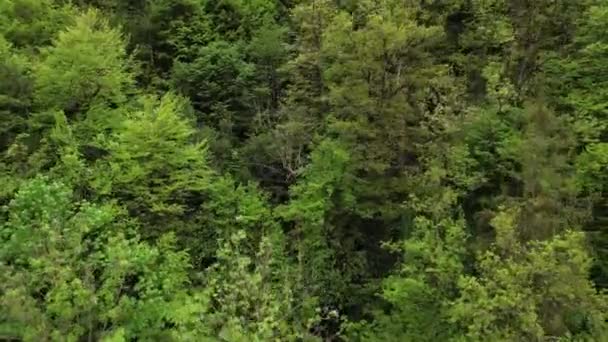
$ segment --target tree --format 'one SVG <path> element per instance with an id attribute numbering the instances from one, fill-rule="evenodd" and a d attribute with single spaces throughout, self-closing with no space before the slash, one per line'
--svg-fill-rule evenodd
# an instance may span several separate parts
<path id="1" fill-rule="evenodd" d="M 96 106 L 118 106 L 124 104 L 127 95 L 133 85 L 133 77 L 129 70 L 125 42 L 118 30 L 110 28 L 106 20 L 100 17 L 99 13 L 92 10 L 78 17 L 74 25 L 59 34 L 53 42 L 53 46 L 48 48 L 43 51 L 44 60 L 35 67 L 35 89 L 36 105 L 39 110 L 44 111 L 55 109 L 64 111 L 69 118 L 80 113 L 86 113 L 89 108 Z"/>
<path id="2" fill-rule="evenodd" d="M 58 118 L 65 118 L 73 135 L 72 150 L 89 156 L 96 146 L 95 140 L 113 130 L 122 121 L 128 96 L 134 85 L 125 49 L 125 43 L 120 33 L 109 27 L 107 21 L 94 11 L 89 11 L 77 17 L 74 24 L 62 31 L 53 41 L 53 45 L 43 48 L 35 63 L 31 63 L 33 86 L 32 102 L 28 106 L 28 117 L 23 128 L 14 138 L 7 154 L 8 159 L 11 163 L 13 176 L 20 178 L 53 168 L 61 157 L 58 150 L 63 145 L 54 138 L 51 133 Z"/>
<path id="3" fill-rule="evenodd" d="M 4 19 L 0 24 L 0 33 L 13 45 L 17 48 L 33 53 L 38 48 L 50 45 L 54 36 L 68 24 L 72 22 L 74 14 L 74 10 L 69 6 L 62 6 L 60 2 L 49 0 L 5 0 L 0 5 L 0 16 Z"/>
<path id="4" fill-rule="evenodd" d="M 519 230 L 524 240 L 550 238 L 562 230 L 574 226 L 580 225 L 587 209 L 584 201 L 577 197 L 578 191 L 575 181 L 574 170 L 570 165 L 574 143 L 567 125 L 541 104 L 530 104 L 524 115 L 524 127 L 523 132 L 518 132 L 511 136 L 502 149 L 501 153 L 504 159 L 515 161 L 516 165 L 515 170 L 511 172 L 516 190 L 513 194 L 526 204 L 520 213 L 522 217 L 518 220 L 523 227 L 533 228 L 533 230 Z"/>
<path id="5" fill-rule="evenodd" d="M 189 249 L 194 267 L 199 271 L 213 263 L 219 237 L 227 238 L 240 229 L 245 230 L 252 237 L 252 241 L 259 241 L 263 233 L 274 221 L 265 197 L 254 184 L 238 184 L 232 177 L 219 174 L 209 166 L 207 143 L 196 136 L 193 116 L 185 99 L 173 94 L 168 94 L 159 99 L 151 97 L 143 98 L 140 109 L 130 113 L 113 134 L 97 143 L 107 153 L 93 162 L 92 168 L 81 170 L 83 186 L 96 198 L 103 200 L 116 200 L 144 224 L 145 230 L 141 232 L 143 237 L 154 239 L 168 232 L 176 232 L 180 247 Z M 69 167 L 57 173 L 61 175 L 69 174 Z"/>
<path id="6" fill-rule="evenodd" d="M 461 339 L 478 341 L 493 340 L 528 340 L 548 338 L 597 339 L 605 335 L 606 298 L 596 292 L 588 278 L 588 272 L 591 265 L 591 260 L 585 249 L 584 235 L 580 232 L 568 231 L 558 235 L 548 241 L 525 243 L 519 243 L 514 219 L 518 212 L 511 210 L 507 210 L 499 214 L 492 222 L 496 230 L 496 242 L 493 248 L 479 254 L 478 263 L 479 276 L 461 276 L 458 282 L 460 296 L 450 309 L 451 320 L 462 329 Z"/>
<path id="7" fill-rule="evenodd" d="M 283 93 L 282 87 L 284 83 L 285 73 L 280 69 L 287 59 L 287 46 L 286 39 L 287 29 L 273 22 L 264 25 L 255 31 L 247 48 L 248 54 L 256 66 L 256 76 L 258 85 L 256 89 L 257 100 L 256 111 L 262 113 L 266 111 L 274 111 L 278 109 Z"/>
<path id="8" fill-rule="evenodd" d="M 458 108 L 451 103 L 459 92 L 445 65 L 436 62 L 430 51 L 443 39 L 440 26 L 427 26 L 418 22 L 416 17 L 421 11 L 420 6 L 409 3 L 404 7 L 399 1 L 390 1 L 379 7 L 372 2 L 363 1 L 358 4 L 357 16 L 343 11 L 332 20 L 330 27 L 324 32 L 325 42 L 323 50 L 327 65 L 324 71 L 324 79 L 329 89 L 328 99 L 331 105 L 331 114 L 336 118 L 329 127 L 329 132 L 339 135 L 349 146 L 359 174 L 366 181 L 368 192 L 362 196 L 367 201 L 368 211 L 376 212 L 386 218 L 400 216 L 400 209 L 385 203 L 406 200 L 408 188 L 405 178 L 417 172 L 417 161 L 421 153 L 420 146 L 441 132 L 432 130 L 433 121 L 458 112 Z M 366 186 L 361 186 L 361 192 L 365 192 Z"/>
<path id="9" fill-rule="evenodd" d="M 605 78 L 607 5 L 600 0 L 338 0 L 0 0 L 0 184 L 0 275 L 0 336 L 24 340 L 194 340 L 199 341 L 336 340 L 602 340 L 606 333 L 606 300 L 601 292 L 608 284 L 606 178 L 608 163 Z"/>
<path id="10" fill-rule="evenodd" d="M 607 219 L 606 214 L 608 211 L 606 207 L 606 186 L 608 182 L 605 176 L 608 165 L 608 146 L 604 143 L 595 143 L 590 145 L 577 157 L 576 168 L 576 182 L 583 194 L 587 194 L 593 202 L 592 215 L 591 219 L 585 224 L 584 229 L 588 235 L 591 242 L 594 256 L 594 264 L 591 270 L 591 276 L 596 285 L 602 289 L 608 287 L 608 266 L 606 263 L 606 256 L 608 252 L 608 230 L 605 228 Z"/>
<path id="11" fill-rule="evenodd" d="M 599 77 L 599 71 L 606 62 L 608 50 L 608 41 L 600 34 L 603 30 L 603 23 L 608 14 L 608 8 L 604 5 L 589 6 L 582 17 L 590 20 L 579 20 L 577 34 L 575 38 L 564 53 L 549 53 L 546 70 L 547 88 L 558 110 L 564 113 L 572 124 L 578 140 L 582 144 L 593 143 L 603 139 L 606 129 L 603 122 L 607 100 L 604 90 L 607 82 Z"/>
<path id="12" fill-rule="evenodd" d="M 559 51 L 571 41 L 574 35 L 577 17 L 581 15 L 587 5 L 585 1 L 574 2 L 561 0 L 557 1 L 515 1 L 491 0 L 463 2 L 458 16 L 454 18 L 457 25 L 457 41 L 462 50 L 455 60 L 459 68 L 467 72 L 470 79 L 470 90 L 475 97 L 482 98 L 493 89 L 486 84 L 487 79 L 480 73 L 490 63 L 498 63 L 500 67 L 500 79 L 511 84 L 514 94 L 514 99 L 520 106 L 527 98 L 540 95 L 544 86 L 543 71 L 547 52 Z"/>
<path id="13" fill-rule="evenodd" d="M 107 156 L 96 162 L 94 171 L 89 179 L 89 185 L 97 194 L 99 198 L 115 198 L 128 209 L 131 214 L 140 218 L 147 227 L 147 232 L 142 232 L 144 236 L 156 236 L 185 224 L 182 220 L 193 215 L 202 200 L 201 196 L 207 190 L 211 180 L 211 172 L 206 163 L 206 151 L 205 142 L 194 140 L 194 127 L 185 115 L 188 104 L 182 98 L 168 93 L 160 99 L 150 97 L 142 99 L 141 107 L 130 115 L 101 145 L 108 152 Z"/>
<path id="14" fill-rule="evenodd" d="M 233 341 L 264 341 L 278 339 L 288 341 L 304 340 L 313 342 L 314 338 L 307 330 L 308 326 L 314 323 L 314 317 L 301 317 L 294 296 L 294 281 L 289 264 L 283 254 L 284 237 L 277 230 L 271 231 L 260 240 L 259 248 L 251 255 L 245 247 L 246 235 L 242 229 L 224 240 L 217 253 L 217 262 L 207 270 L 206 286 L 211 293 L 213 307 L 208 318 L 207 324 L 214 328 L 220 338 Z"/>
<path id="15" fill-rule="evenodd" d="M 250 106 L 251 96 L 250 89 L 253 84 L 253 65 L 244 61 L 244 56 L 237 45 L 232 45 L 223 41 L 219 41 L 200 48 L 196 53 L 195 59 L 190 62 L 179 62 L 174 65 L 172 80 L 173 85 L 178 91 L 191 99 L 194 107 L 199 114 L 199 122 L 215 128 L 230 137 L 242 137 L 246 136 L 249 123 L 254 113 Z"/>
<path id="16" fill-rule="evenodd" d="M 277 201 L 284 201 L 288 196 L 288 187 L 293 184 L 301 174 L 306 164 L 310 161 L 309 154 L 314 147 L 313 138 L 325 125 L 324 118 L 328 110 L 326 95 L 327 89 L 323 79 L 322 48 L 324 39 L 323 34 L 336 12 L 336 7 L 332 1 L 315 1 L 297 3 L 292 11 L 294 17 L 291 30 L 295 33 L 294 41 L 288 48 L 292 53 L 276 73 L 286 74 L 278 102 L 256 116 L 254 133 L 242 148 L 243 160 L 248 169 L 266 188 L 272 191 Z M 271 44 L 268 40 L 281 33 L 281 28 L 269 24 L 269 30 L 262 28 L 250 43 L 253 61 L 260 61 L 260 57 L 274 63 L 280 57 L 281 50 L 276 41 Z M 275 72 L 271 71 L 271 80 L 275 81 Z"/>
<path id="17" fill-rule="evenodd" d="M 292 188 L 292 199 L 287 205 L 278 209 L 281 217 L 294 223 L 293 236 L 293 248 L 297 255 L 297 284 L 301 300 L 313 302 L 309 305 L 327 307 L 340 310 L 347 298 L 349 279 L 359 272 L 360 263 L 364 260 L 352 259 L 341 263 L 339 257 L 339 242 L 333 238 L 337 233 L 335 223 L 340 212 L 346 213 L 354 200 L 350 187 L 349 154 L 336 141 L 327 140 L 322 142 L 312 155 L 312 161 L 304 175 L 303 181 Z"/>
<path id="18" fill-rule="evenodd" d="M 457 279 L 464 270 L 464 259 L 466 248 L 466 238 L 463 220 L 444 219 L 436 221 L 419 215 L 414 221 L 411 236 L 406 240 L 392 247 L 402 253 L 403 261 L 396 271 L 383 280 L 381 297 L 387 303 L 385 311 L 378 310 L 374 315 L 374 321 L 366 326 L 352 329 L 351 334 L 359 340 L 369 341 L 384 340 L 427 341 L 448 340 L 453 336 L 455 329 L 450 322 L 449 303 L 457 297 Z"/>
<path id="19" fill-rule="evenodd" d="M 0 120 L 2 124 L 0 127 L 0 151 L 5 151 L 17 134 L 23 130 L 25 125 L 25 119 L 31 106 L 32 96 L 32 82 L 30 74 L 30 64 L 26 57 L 19 54 L 14 51 L 12 46 L 0 34 Z"/>
<path id="20" fill-rule="evenodd" d="M 130 224 L 114 206 L 75 202 L 68 187 L 44 178 L 36 178 L 24 185 L 8 206 L 8 219 L 0 228 L 2 243 L 0 251 L 0 264 L 2 283 L 0 300 L 4 308 L 0 326 L 4 337 L 27 340 L 105 340 L 119 335 L 126 339 L 134 337 L 154 339 L 173 336 L 196 317 L 191 315 L 201 304 L 187 294 L 188 254 L 174 250 L 174 237 L 163 237 L 156 247 L 143 243 L 133 234 Z"/>
<path id="21" fill-rule="evenodd" d="M 347 324 L 347 335 L 357 341 L 395 340 L 422 341 L 450 340 L 458 331 L 451 321 L 450 311 L 451 303 L 458 298 L 458 279 L 462 274 L 466 274 L 469 268 L 470 238 L 462 210 L 459 205 L 461 198 L 477 183 L 475 173 L 467 167 L 467 158 L 454 145 L 429 152 L 428 158 L 424 162 L 424 171 L 415 178 L 416 183 L 425 185 L 410 195 L 409 199 L 402 207 L 406 214 L 400 226 L 401 240 L 384 242 L 382 247 L 398 256 L 398 261 L 388 275 L 382 279 L 378 302 L 372 309 L 365 321 Z"/>

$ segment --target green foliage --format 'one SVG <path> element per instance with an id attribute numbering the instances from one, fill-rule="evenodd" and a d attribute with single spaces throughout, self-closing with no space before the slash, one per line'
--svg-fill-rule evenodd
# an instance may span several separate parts
<path id="1" fill-rule="evenodd" d="M 56 33 L 64 28 L 67 24 L 71 23 L 74 10 L 68 6 L 62 6 L 55 1 L 51 0 L 5 0 L 0 5 L 0 17 L 4 19 L 0 23 L 0 33 L 6 37 L 8 41 L 15 45 L 18 48 L 26 50 L 34 50 L 37 48 L 49 45 Z"/>
<path id="2" fill-rule="evenodd" d="M 123 38 L 119 31 L 109 27 L 107 21 L 94 11 L 90 11 L 76 18 L 74 25 L 67 30 L 59 33 L 52 46 L 43 51 L 43 61 L 36 66 L 35 74 L 36 100 L 37 107 L 42 110 L 61 109 L 70 114 L 84 112 L 89 108 L 96 105 L 119 105 L 125 102 L 125 94 L 133 84 L 133 79 L 128 69 L 127 57 Z"/>
<path id="3" fill-rule="evenodd" d="M 608 6 L 600 0 L 456 0 L 434 1 L 400 0 L 0 0 L 0 206 L 0 339 L 34 341 L 174 341 L 488 341 L 604 341 L 607 331 L 608 244 L 606 86 Z"/>
<path id="4" fill-rule="evenodd" d="M 606 333 L 604 324 L 606 312 L 606 298 L 597 294 L 591 283 L 587 278 L 591 260 L 585 250 L 584 234 L 570 231 L 556 236 L 549 241 L 521 244 L 517 240 L 513 218 L 516 213 L 507 211 L 498 215 L 492 222 L 497 231 L 496 244 L 493 249 L 479 255 L 478 264 L 479 276 L 461 276 L 459 280 L 460 297 L 456 300 L 450 310 L 451 319 L 463 329 L 462 339 L 478 341 L 493 340 L 535 340 L 560 336 L 586 340 L 600 340 Z"/>
<path id="5" fill-rule="evenodd" d="M 321 59 L 322 33 L 334 14 L 334 7 L 331 1 L 300 2 L 293 9 L 293 27 L 289 31 L 273 22 L 267 23 L 256 30 L 248 47 L 249 53 L 256 66 L 256 74 L 267 79 L 259 79 L 255 90 L 257 114 L 255 118 L 254 135 L 247 142 L 242 151 L 244 163 L 255 177 L 263 181 L 267 188 L 271 188 L 278 198 L 284 199 L 288 194 L 288 186 L 293 184 L 309 161 L 308 152 L 313 149 L 313 136 L 324 124 L 322 117 L 326 114 L 327 108 L 326 89 L 323 81 Z M 297 32 L 294 44 L 288 45 L 293 31 Z"/>
<path id="6" fill-rule="evenodd" d="M 187 254 L 174 250 L 172 236 L 161 238 L 157 246 L 150 246 L 140 242 L 130 231 L 128 223 L 121 220 L 119 211 L 108 205 L 99 206 L 84 202 L 76 203 L 67 187 L 43 178 L 36 178 L 21 188 L 8 207 L 8 221 L 2 225 L 2 248 L 0 254 L 2 273 L 2 321 L 2 336 L 21 338 L 28 341 L 43 340 L 78 340 L 82 338 L 99 339 L 119 333 L 125 337 L 134 336 L 157 338 L 171 335 L 170 329 L 165 329 L 166 322 L 172 322 L 178 329 L 187 317 L 182 317 L 184 312 L 196 304 L 190 303 L 185 292 L 187 281 Z"/>
<path id="7" fill-rule="evenodd" d="M 216 31 L 229 41 L 234 41 L 248 38 L 255 30 L 271 20 L 276 10 L 276 5 L 274 1 L 260 0 L 221 0 L 217 1 L 205 0 L 203 3 L 204 8 L 209 15 Z"/>
<path id="8" fill-rule="evenodd" d="M 608 58 L 608 41 L 599 33 L 604 29 L 602 24 L 608 16 L 608 8 L 604 5 L 596 5 L 588 8 L 583 17 L 588 19 L 578 21 L 580 35 L 579 33 L 572 45 L 576 48 L 571 56 L 563 56 L 555 53 L 549 54 L 547 70 L 547 77 L 555 100 L 560 110 L 568 112 L 575 132 L 582 143 L 590 143 L 598 141 L 604 133 L 606 129 L 603 122 L 606 104 L 608 100 L 605 96 L 606 81 L 600 77 L 600 70 Z"/>
<path id="9" fill-rule="evenodd" d="M 396 273 L 383 280 L 382 297 L 389 306 L 388 313 L 378 312 L 372 326 L 358 332 L 358 339 L 369 341 L 383 340 L 426 341 L 448 340 L 455 330 L 450 323 L 449 304 L 457 294 L 457 280 L 464 270 L 463 260 L 465 252 L 465 241 L 464 222 L 446 219 L 436 222 L 421 216 L 416 218 L 411 237 L 400 244 L 392 247 L 402 253 L 403 261 Z"/>
<path id="10" fill-rule="evenodd" d="M 27 101 L 27 107 L 21 109 L 24 113 L 14 112 L 14 120 L 19 118 L 18 114 L 28 117 L 19 133 L 12 140 L 7 156 L 12 165 L 14 176 L 26 176 L 55 167 L 61 160 L 81 167 L 67 171 L 60 167 L 55 171 L 73 174 L 81 172 L 85 165 L 75 160 L 88 158 L 95 139 L 101 134 L 105 135 L 121 121 L 125 108 L 116 109 L 112 107 L 126 104 L 127 94 L 134 84 L 132 76 L 128 70 L 128 64 L 124 41 L 118 31 L 110 28 L 107 22 L 97 12 L 91 11 L 76 18 L 76 23 L 59 33 L 52 46 L 44 48 L 31 65 L 33 84 L 33 98 L 23 97 L 22 101 Z M 52 130 L 55 125 L 63 126 Z M 72 158 L 70 162 L 64 158 Z"/>
<path id="11" fill-rule="evenodd" d="M 333 249 L 331 236 L 335 233 L 331 215 L 332 211 L 338 208 L 347 209 L 353 202 L 354 198 L 349 188 L 349 156 L 347 151 L 335 141 L 325 140 L 313 151 L 311 164 L 304 174 L 304 181 L 292 188 L 292 200 L 287 206 L 278 209 L 280 216 L 295 223 L 295 233 L 299 237 L 294 242 L 294 247 L 298 254 L 298 284 L 306 297 L 312 296 L 318 298 L 323 304 L 334 305 L 344 293 L 344 287 L 348 284 L 345 278 L 349 274 L 341 272 L 339 262 L 336 257 L 336 250 Z"/>
<path id="12" fill-rule="evenodd" d="M 206 148 L 204 142 L 197 142 L 194 138 L 195 132 L 193 126 L 184 115 L 187 107 L 183 99 L 169 93 L 160 99 L 144 98 L 140 109 L 130 114 L 115 132 L 104 141 L 102 146 L 107 149 L 109 155 L 98 162 L 90 185 L 101 197 L 111 196 L 117 199 L 128 208 L 130 212 L 139 217 L 150 226 L 151 231 L 145 234 L 154 234 L 152 227 L 167 229 L 176 229 L 178 223 L 174 218 L 187 216 L 190 211 L 195 209 L 190 204 L 209 186 L 211 173 L 206 164 Z"/>
<path id="13" fill-rule="evenodd" d="M 217 177 L 212 178 L 206 195 L 207 200 L 200 205 L 197 226 L 190 232 L 182 232 L 182 236 L 187 240 L 186 244 L 195 260 L 195 266 L 204 267 L 209 260 L 215 258 L 216 250 L 220 246 L 218 240 L 230 240 L 231 236 L 242 230 L 249 238 L 249 251 L 252 251 L 263 236 L 276 229 L 274 218 L 266 197 L 255 184 L 239 184 L 230 177 Z"/>
<path id="14" fill-rule="evenodd" d="M 578 210 L 582 203 L 576 203 L 574 199 L 577 195 L 577 191 L 573 168 L 569 165 L 572 152 L 573 141 L 569 133 L 567 124 L 555 116 L 541 105 L 531 105 L 526 109 L 525 126 L 519 136 L 512 136 L 500 153 L 508 160 L 513 160 L 520 165 L 521 171 L 512 174 L 521 185 L 521 197 L 527 203 L 527 208 L 523 210 L 521 219 L 523 226 L 534 227 L 534 231 L 522 231 L 527 239 L 541 239 L 548 236 L 552 236 L 561 230 L 580 223 L 577 219 Z"/>
<path id="15" fill-rule="evenodd" d="M 431 54 L 432 49 L 438 45 L 443 37 L 439 26 L 428 26 L 417 23 L 416 15 L 423 10 L 412 2 L 403 7 L 399 2 L 388 1 L 384 6 L 376 6 L 371 2 L 359 2 L 357 15 L 341 11 L 332 21 L 324 33 L 325 40 L 322 51 L 328 65 L 324 71 L 324 79 L 329 89 L 328 98 L 336 120 L 330 123 L 330 131 L 341 136 L 349 145 L 358 169 L 367 186 L 362 185 L 361 190 L 367 200 L 365 211 L 377 212 L 389 219 L 402 215 L 397 207 L 383 204 L 399 198 L 405 201 L 408 192 L 405 178 L 419 171 L 414 162 L 422 153 L 422 144 L 434 135 L 432 125 L 440 129 L 442 119 L 456 111 L 448 92 L 458 97 L 458 89 L 447 71 L 447 66 L 439 63 Z"/>
<path id="16" fill-rule="evenodd" d="M 208 270 L 206 284 L 211 294 L 213 307 L 206 323 L 215 328 L 220 339 L 234 341 L 266 341 L 270 340 L 295 341 L 303 338 L 308 341 L 313 341 L 306 328 L 313 321 L 296 321 L 296 303 L 293 296 L 293 284 L 292 273 L 282 259 L 283 237 L 276 233 L 263 236 L 255 253 L 251 256 L 244 249 L 246 235 L 244 231 L 238 231 L 222 244 L 217 253 L 217 262 Z"/>
<path id="17" fill-rule="evenodd" d="M 30 63 L 24 56 L 15 52 L 11 44 L 0 34 L 0 122 L 0 151 L 4 151 L 17 134 L 22 131 L 25 124 L 26 115 L 31 105 L 32 97 L 32 81 L 30 75 Z"/>
<path id="18" fill-rule="evenodd" d="M 252 80 L 253 66 L 244 61 L 238 47 L 225 42 L 219 41 L 200 48 L 195 59 L 189 63 L 176 63 L 173 72 L 173 84 L 181 93 L 190 97 L 196 110 L 201 113 L 201 121 L 216 127 L 225 132 L 237 134 L 241 134 L 246 127 L 247 120 L 251 118 L 249 106 L 250 97 L 248 93 Z"/>

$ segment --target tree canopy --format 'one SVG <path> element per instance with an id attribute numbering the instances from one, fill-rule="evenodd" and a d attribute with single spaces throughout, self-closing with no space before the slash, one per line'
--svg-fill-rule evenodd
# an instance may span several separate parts
<path id="1" fill-rule="evenodd" d="M 456 0 L 434 1 L 394 0 L 0 0 L 0 341 L 603 341 L 608 334 L 608 82 L 608 3 L 603 0 Z"/>

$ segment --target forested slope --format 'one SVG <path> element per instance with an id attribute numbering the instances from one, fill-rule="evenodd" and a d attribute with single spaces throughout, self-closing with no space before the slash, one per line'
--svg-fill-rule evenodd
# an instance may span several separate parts
<path id="1" fill-rule="evenodd" d="M 0 0 L 0 340 L 43 341 L 608 341 L 608 156 L 608 1 L 597 0 Z"/>

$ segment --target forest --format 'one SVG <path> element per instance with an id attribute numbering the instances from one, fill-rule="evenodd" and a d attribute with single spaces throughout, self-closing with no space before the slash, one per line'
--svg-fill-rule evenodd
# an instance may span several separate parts
<path id="1" fill-rule="evenodd" d="M 126 342 L 131 341 L 323 342 L 608 341 L 608 0 L 0 0 L 0 341 Z"/>

